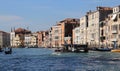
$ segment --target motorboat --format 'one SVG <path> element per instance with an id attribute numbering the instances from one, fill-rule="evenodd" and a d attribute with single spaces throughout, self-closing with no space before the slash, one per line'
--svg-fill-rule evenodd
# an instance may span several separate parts
<path id="1" fill-rule="evenodd" d="M 56 51 L 54 52 L 61 52 L 63 50 L 59 48 L 58 48 L 54 50 Z"/>
<path id="2" fill-rule="evenodd" d="M 5 52 L 4 50 L 5 54 L 11 54 L 12 52 L 12 48 L 10 47 L 5 48 Z"/>
<path id="3" fill-rule="evenodd" d="M 102 48 L 97 48 L 94 50 L 99 51 L 111 51 L 111 49 L 107 47 L 100 47 Z"/>

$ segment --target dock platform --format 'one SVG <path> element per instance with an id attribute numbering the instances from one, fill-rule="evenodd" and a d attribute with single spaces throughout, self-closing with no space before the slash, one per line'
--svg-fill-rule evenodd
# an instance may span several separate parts
<path id="1" fill-rule="evenodd" d="M 75 44 L 64 44 L 63 46 L 65 47 L 61 48 L 58 48 L 54 51 L 57 52 L 76 52 L 77 53 L 82 52 L 87 53 L 89 50 L 87 45 L 83 45 Z"/>

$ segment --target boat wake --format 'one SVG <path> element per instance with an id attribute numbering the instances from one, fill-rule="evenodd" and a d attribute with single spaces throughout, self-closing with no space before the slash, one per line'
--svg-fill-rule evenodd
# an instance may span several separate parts
<path id="1" fill-rule="evenodd" d="M 58 52 L 54 52 L 54 53 L 51 54 L 53 55 L 60 55 L 62 54 Z"/>

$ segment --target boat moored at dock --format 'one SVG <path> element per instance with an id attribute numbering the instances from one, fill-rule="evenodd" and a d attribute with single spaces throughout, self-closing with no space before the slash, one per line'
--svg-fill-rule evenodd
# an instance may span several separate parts
<path id="1" fill-rule="evenodd" d="M 95 48 L 95 51 L 111 51 L 111 49 L 107 47 L 103 47 L 99 48 Z"/>
<path id="2" fill-rule="evenodd" d="M 84 53 L 88 52 L 89 49 L 88 49 L 87 45 L 83 45 L 73 44 L 74 45 L 70 44 L 65 44 L 67 45 L 63 45 L 65 46 L 60 48 L 55 49 L 55 52 L 71 52 L 80 53 L 78 52 L 82 53 L 80 52 L 86 52 Z"/>

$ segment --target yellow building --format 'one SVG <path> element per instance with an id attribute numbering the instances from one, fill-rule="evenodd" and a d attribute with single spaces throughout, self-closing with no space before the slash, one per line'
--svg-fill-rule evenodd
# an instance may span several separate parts
<path id="1" fill-rule="evenodd" d="M 30 45 L 33 47 L 37 47 L 37 36 L 31 36 Z"/>
<path id="2" fill-rule="evenodd" d="M 31 32 L 31 31 L 21 28 L 17 28 L 19 29 L 14 30 L 16 29 L 12 30 L 11 29 L 10 38 L 11 46 L 14 47 L 24 47 L 25 46 L 24 39 L 25 41 L 25 36 L 26 34 L 30 34 Z"/>

